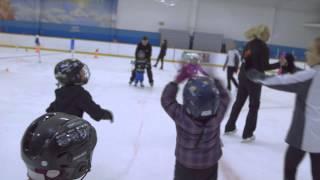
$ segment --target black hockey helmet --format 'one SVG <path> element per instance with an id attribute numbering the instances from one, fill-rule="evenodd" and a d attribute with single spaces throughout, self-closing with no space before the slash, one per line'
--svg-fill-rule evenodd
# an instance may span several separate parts
<path id="1" fill-rule="evenodd" d="M 82 85 L 86 84 L 89 80 L 90 76 L 90 72 L 88 66 L 80 61 L 76 59 L 67 59 L 60 62 L 55 66 L 55 71 L 54 69 L 55 76 L 59 83 L 60 84 L 64 86 L 65 85 Z"/>
<path id="2" fill-rule="evenodd" d="M 27 167 L 28 171 L 28 175 L 31 180 L 71 180 L 80 178 L 86 175 L 90 171 L 92 155 L 97 141 L 96 131 L 90 123 L 76 116 L 60 113 L 47 113 L 32 122 L 25 132 L 21 142 L 21 156 Z"/>
<path id="3" fill-rule="evenodd" d="M 183 105 L 189 115 L 197 120 L 206 120 L 211 117 L 213 117 L 217 114 L 218 108 L 220 104 L 220 98 L 219 91 L 216 86 L 214 80 L 213 81 L 210 77 L 206 77 L 196 76 L 188 80 L 188 81 L 184 88 L 183 95 Z"/>

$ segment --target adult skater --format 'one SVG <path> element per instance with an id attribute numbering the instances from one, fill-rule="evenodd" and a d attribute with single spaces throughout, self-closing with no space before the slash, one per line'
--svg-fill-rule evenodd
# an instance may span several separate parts
<path id="1" fill-rule="evenodd" d="M 252 70 L 248 73 L 248 77 L 254 81 L 274 89 L 295 93 L 297 97 L 296 100 L 293 118 L 286 141 L 289 145 L 287 152 L 286 151 L 284 174 L 286 180 L 295 180 L 297 169 L 307 152 L 309 154 L 311 159 L 313 180 L 320 180 L 320 118 L 320 62 L 320 37 L 314 41 L 312 46 L 307 53 L 307 64 L 310 65 L 311 69 L 305 71 L 301 71 L 291 75 L 273 76 L 269 77 L 257 71 Z"/>
<path id="2" fill-rule="evenodd" d="M 228 84 L 227 88 L 230 92 L 231 90 L 231 81 L 233 82 L 234 86 L 236 86 L 238 89 L 238 84 L 237 80 L 233 77 L 234 74 L 238 72 L 238 70 L 240 62 L 241 56 L 239 52 L 236 48 L 235 48 L 228 50 L 227 56 L 223 69 L 224 72 L 227 67 L 227 80 Z"/>
<path id="3" fill-rule="evenodd" d="M 153 78 L 151 62 L 152 51 L 152 47 L 150 43 L 149 42 L 148 37 L 145 36 L 137 46 L 135 54 L 135 58 L 138 59 L 138 54 L 140 54 L 142 50 L 143 54 L 144 53 L 147 60 L 146 68 L 149 81 L 151 87 L 154 83 Z M 135 79 L 135 74 L 136 76 L 135 70 L 137 69 L 134 69 L 130 78 L 129 84 L 131 85 Z"/>
<path id="4" fill-rule="evenodd" d="M 231 114 L 227 124 L 226 123 L 225 131 L 226 135 L 230 134 L 235 133 L 236 129 L 236 122 L 238 118 L 240 112 L 247 98 L 249 97 L 249 111 L 247 116 L 246 123 L 243 133 L 242 137 L 244 142 L 252 141 L 255 139 L 254 132 L 256 128 L 259 108 L 260 104 L 261 89 L 261 85 L 254 83 L 247 78 L 246 73 L 247 70 L 254 68 L 263 73 L 265 70 L 269 70 L 278 68 L 281 65 L 278 63 L 271 65 L 269 63 L 269 51 L 268 47 L 266 43 L 270 37 L 269 28 L 263 25 L 252 28 L 245 33 L 246 37 L 249 41 L 245 47 L 243 56 L 244 62 L 241 66 L 239 76 L 239 85 L 236 100 L 232 108 Z"/>
<path id="5" fill-rule="evenodd" d="M 97 142 L 97 138 L 95 128 L 88 122 L 79 117 L 62 113 L 46 113 L 32 122 L 25 132 L 21 142 L 21 156 L 27 168 L 27 175 L 29 180 L 66 180 L 83 179 L 90 170 L 91 168 L 91 163 L 93 152 Z"/>
<path id="6" fill-rule="evenodd" d="M 191 65 L 191 71 L 188 66 L 184 66 L 180 73 L 173 82 L 170 82 L 165 88 L 162 94 L 161 101 L 162 106 L 175 123 L 177 128 L 177 139 L 175 155 L 176 155 L 176 163 L 175 167 L 174 180 L 216 180 L 218 175 L 218 162 L 222 155 L 220 135 L 220 124 L 223 119 L 229 103 L 229 97 L 227 91 L 224 89 L 219 81 L 206 76 L 206 77 L 195 76 L 194 65 Z M 183 91 L 183 106 L 176 101 L 178 90 L 178 84 L 181 84 L 185 79 L 189 79 Z"/>
<path id="7" fill-rule="evenodd" d="M 159 62 L 160 59 L 161 61 L 161 65 L 160 69 L 163 70 L 164 60 L 165 55 L 166 57 L 167 47 L 167 40 L 163 40 L 163 43 L 161 45 L 161 49 L 155 65 L 154 66 L 154 67 L 158 67 L 157 66 Z"/>
<path id="8" fill-rule="evenodd" d="M 111 111 L 103 109 L 93 101 L 91 96 L 89 92 L 85 90 L 82 86 L 88 82 L 90 77 L 90 73 L 88 67 L 83 63 L 78 60 L 70 59 L 66 59 L 57 64 L 54 71 L 56 79 L 57 79 L 60 87 L 55 90 L 56 99 L 49 106 L 46 111 L 49 112 L 61 112 L 74 115 L 82 118 L 84 112 L 88 113 L 94 120 L 98 121 L 104 119 L 109 120 L 113 123 L 113 115 Z"/>

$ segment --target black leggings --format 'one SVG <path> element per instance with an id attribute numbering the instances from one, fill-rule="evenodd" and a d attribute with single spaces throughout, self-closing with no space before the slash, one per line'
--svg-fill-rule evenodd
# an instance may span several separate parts
<path id="1" fill-rule="evenodd" d="M 218 164 L 212 167 L 211 168 L 198 170 L 199 169 L 192 169 L 185 167 L 177 161 L 176 160 L 175 172 L 174 176 L 174 180 L 217 180 L 218 174 Z"/>
<path id="2" fill-rule="evenodd" d="M 286 154 L 285 161 L 285 180 L 296 180 L 296 175 L 297 169 L 302 160 L 304 159 L 306 152 L 296 148 L 289 146 Z M 320 180 L 320 153 L 310 153 L 313 180 Z"/>
<path id="3" fill-rule="evenodd" d="M 164 55 L 160 54 L 157 59 L 155 66 L 156 68 L 159 62 L 160 59 L 161 61 L 161 68 L 163 68 L 164 60 L 165 55 L 164 57 Z"/>
<path id="4" fill-rule="evenodd" d="M 255 83 L 249 80 L 246 76 L 244 72 L 240 72 L 239 79 L 239 84 L 238 91 L 235 103 L 233 105 L 231 113 L 228 121 L 225 128 L 225 132 L 227 132 L 232 131 L 236 129 L 236 124 L 239 115 L 243 106 L 248 98 L 249 96 L 249 111 L 246 120 L 246 122 L 242 137 L 244 138 L 242 139 L 248 138 L 254 135 L 254 131 L 256 130 L 258 114 L 258 112 L 260 105 L 261 89 L 261 85 Z"/>

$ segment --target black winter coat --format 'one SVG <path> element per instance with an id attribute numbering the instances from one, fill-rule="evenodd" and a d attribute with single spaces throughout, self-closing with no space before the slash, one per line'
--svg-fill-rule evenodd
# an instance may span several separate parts
<path id="1" fill-rule="evenodd" d="M 167 49 L 167 43 L 162 43 L 161 46 L 161 48 L 159 56 L 164 57 L 166 55 Z"/>
<path id="2" fill-rule="evenodd" d="M 103 109 L 93 101 L 91 96 L 89 92 L 85 90 L 82 86 L 76 85 L 72 85 L 74 86 L 65 86 L 55 90 L 56 99 L 50 105 L 47 109 L 46 111 L 49 112 L 61 112 L 73 115 L 80 117 L 83 117 L 83 113 L 85 112 L 89 114 L 94 120 L 101 120 L 106 110 Z"/>
<path id="3" fill-rule="evenodd" d="M 152 47 L 150 43 L 149 43 L 145 46 L 140 42 L 137 46 L 135 54 L 136 59 L 138 59 L 138 55 L 139 51 L 143 51 L 145 54 L 147 60 L 149 61 L 151 60 L 152 52 Z"/>
<path id="4" fill-rule="evenodd" d="M 251 69 L 255 69 L 261 72 L 263 72 L 269 70 L 276 69 L 280 67 L 280 63 L 270 64 L 269 63 L 269 49 L 266 43 L 259 39 L 255 39 L 249 42 L 248 42 L 244 50 L 243 59 L 245 60 L 243 64 L 245 70 Z"/>

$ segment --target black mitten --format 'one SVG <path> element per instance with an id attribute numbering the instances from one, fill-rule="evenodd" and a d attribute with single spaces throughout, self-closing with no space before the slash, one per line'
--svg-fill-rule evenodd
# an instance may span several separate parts
<path id="1" fill-rule="evenodd" d="M 113 116 L 112 112 L 108 110 L 104 110 L 104 113 L 101 119 L 106 120 L 110 120 L 111 124 L 112 123 L 114 122 L 113 117 Z"/>

